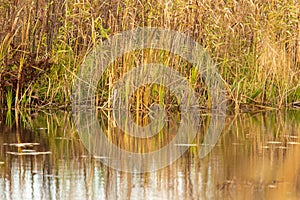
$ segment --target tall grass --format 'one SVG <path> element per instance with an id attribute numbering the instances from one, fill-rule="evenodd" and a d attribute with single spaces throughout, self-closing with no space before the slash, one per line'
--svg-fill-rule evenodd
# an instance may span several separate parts
<path id="1" fill-rule="evenodd" d="M 188 1 L 180 0 L 171 1 L 163 0 L 154 1 L 145 0 L 137 1 L 129 0 L 119 1 L 115 0 L 107 1 L 85 0 L 64 0 L 53 1 L 21 0 L 13 2 L 8 0 L 1 0 L 0 7 L 0 101 L 2 105 L 6 105 L 8 88 L 12 88 L 14 108 L 43 107 L 67 107 L 70 102 L 71 90 L 78 69 L 89 51 L 96 45 L 115 33 L 139 27 L 161 27 L 178 31 L 190 36 L 202 45 L 210 54 L 214 60 L 225 82 L 232 108 L 241 109 L 252 106 L 274 107 L 279 108 L 300 100 L 300 7 L 298 1 L 292 0 L 273 0 L 239 1 L 231 0 L 227 1 L 217 0 L 198 1 L 192 0 Z M 98 104 L 105 107 L 109 106 L 108 100 L 112 95 L 111 86 L 126 72 L 138 64 L 156 61 L 173 67 L 188 78 L 199 94 L 199 98 L 205 94 L 205 86 L 193 68 L 176 56 L 160 51 L 145 50 L 132 52 L 115 61 L 105 73 L 99 84 L 97 99 Z M 140 90 L 135 98 L 137 107 L 153 103 L 156 99 L 148 100 L 152 90 L 155 94 L 155 86 L 148 86 L 153 89 Z M 159 102 L 166 104 L 170 103 L 172 98 L 166 94 L 164 89 L 159 89 Z"/>

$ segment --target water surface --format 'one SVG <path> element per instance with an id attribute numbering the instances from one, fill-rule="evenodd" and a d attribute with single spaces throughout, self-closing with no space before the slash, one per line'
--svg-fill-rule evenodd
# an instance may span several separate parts
<path id="1" fill-rule="evenodd" d="M 233 115 L 227 117 L 225 127 L 218 143 L 210 154 L 202 160 L 198 158 L 199 148 L 205 132 L 200 130 L 195 142 L 196 146 L 191 148 L 179 159 L 169 166 L 154 172 L 139 174 L 133 174 L 117 171 L 109 168 L 100 162 L 101 158 L 89 154 L 84 147 L 79 138 L 71 118 L 71 114 L 67 112 L 53 113 L 44 112 L 18 115 L 18 123 L 13 119 L 7 120 L 5 116 L 1 117 L 0 136 L 0 199 L 98 199 L 253 199 L 300 199 L 300 111 L 289 111 L 273 111 Z M 116 136 L 121 146 L 130 148 L 130 141 Z M 116 130 L 107 129 L 108 135 L 117 134 Z M 164 142 L 168 142 L 165 136 L 158 138 Z M 24 155 L 34 152 L 38 155 Z M 174 128 L 169 123 L 168 130 Z M 34 143 L 21 146 L 25 143 Z M 172 135 L 172 130 L 167 133 Z"/>

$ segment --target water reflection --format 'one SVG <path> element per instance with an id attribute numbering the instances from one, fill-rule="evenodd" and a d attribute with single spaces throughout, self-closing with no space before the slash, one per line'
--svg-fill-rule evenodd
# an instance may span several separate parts
<path id="1" fill-rule="evenodd" d="M 186 153 L 172 165 L 155 172 L 139 174 L 132 174 L 116 171 L 101 164 L 100 158 L 90 156 L 81 143 L 79 139 L 69 113 L 52 114 L 48 113 L 29 114 L 20 117 L 19 127 L 5 125 L 5 119 L 1 121 L 0 132 L 0 199 L 201 199 L 223 198 L 236 199 L 298 199 L 300 195 L 300 111 L 285 111 L 279 112 L 273 111 L 264 113 L 248 114 L 242 114 L 228 117 L 226 125 L 217 145 L 209 155 L 203 159 L 198 159 L 199 147 L 203 139 L 203 133 L 199 133 L 195 142 L 196 147 L 190 147 Z M 39 155 L 26 155 L 20 156 L 8 154 L 6 152 L 33 152 L 51 152 L 51 154 Z M 40 145 L 19 146 L 9 145 L 13 143 L 37 143 Z M 124 138 L 118 137 L 120 146 L 125 145 Z"/>

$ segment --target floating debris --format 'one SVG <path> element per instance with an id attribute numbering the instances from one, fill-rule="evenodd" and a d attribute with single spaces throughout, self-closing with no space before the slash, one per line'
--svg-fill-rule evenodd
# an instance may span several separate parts
<path id="1" fill-rule="evenodd" d="M 211 144 L 206 144 L 208 143 L 204 144 L 203 143 L 199 145 L 202 146 L 211 146 Z"/>
<path id="2" fill-rule="evenodd" d="M 93 156 L 94 159 L 109 159 L 109 157 L 105 156 Z"/>
<path id="3" fill-rule="evenodd" d="M 110 159 L 110 157 L 104 156 L 94 156 L 84 155 L 79 156 L 82 158 L 87 158 L 100 159 Z"/>
<path id="4" fill-rule="evenodd" d="M 299 145 L 300 143 L 300 142 L 287 142 L 287 144 L 294 145 Z"/>
<path id="5" fill-rule="evenodd" d="M 61 140 L 73 140 L 71 138 L 61 137 L 57 137 L 54 139 Z"/>
<path id="6" fill-rule="evenodd" d="M 60 178 L 61 176 L 56 175 L 52 174 L 41 174 L 45 177 L 54 178 Z"/>
<path id="7" fill-rule="evenodd" d="M 2 145 L 6 145 L 18 147 L 28 147 L 37 146 L 41 144 L 39 143 L 12 143 L 10 144 L 4 144 Z"/>
<path id="8" fill-rule="evenodd" d="M 284 137 L 296 139 L 300 137 L 299 136 L 289 135 L 284 135 Z"/>
<path id="9" fill-rule="evenodd" d="M 23 149 L 20 151 L 25 152 L 35 152 L 35 150 L 29 149 Z"/>
<path id="10" fill-rule="evenodd" d="M 276 141 L 268 141 L 267 144 L 282 144 L 282 142 Z"/>
<path id="11" fill-rule="evenodd" d="M 39 130 L 47 130 L 49 128 L 43 127 L 40 127 L 35 129 Z"/>
<path id="12" fill-rule="evenodd" d="M 196 144 L 175 144 L 175 146 L 189 147 L 195 147 L 198 145 Z"/>
<path id="13" fill-rule="evenodd" d="M 276 147 L 276 148 L 285 150 L 286 149 L 288 148 L 284 146 L 280 146 Z"/>
<path id="14" fill-rule="evenodd" d="M 232 145 L 238 146 L 239 145 L 245 145 L 242 143 L 232 143 Z"/>
<path id="15" fill-rule="evenodd" d="M 277 188 L 277 186 L 273 184 L 271 184 L 267 186 L 272 189 Z"/>
<path id="16" fill-rule="evenodd" d="M 52 174 L 45 174 L 42 172 L 37 171 L 33 171 L 32 174 L 34 175 L 38 175 L 51 178 L 59 178 L 60 176 Z"/>
<path id="17" fill-rule="evenodd" d="M 50 152 L 20 152 L 22 153 L 18 152 L 6 152 L 7 154 L 19 156 L 23 156 L 30 155 L 28 156 L 41 155 L 47 155 L 52 153 Z"/>

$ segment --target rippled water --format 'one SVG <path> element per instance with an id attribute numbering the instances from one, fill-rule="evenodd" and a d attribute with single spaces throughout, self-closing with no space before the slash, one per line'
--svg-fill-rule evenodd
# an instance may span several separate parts
<path id="1" fill-rule="evenodd" d="M 70 113 L 62 112 L 57 114 L 45 113 L 19 114 L 16 125 L 13 119 L 1 118 L 0 135 L 0 199 L 219 199 L 300 199 L 300 111 L 273 111 L 250 114 L 240 114 L 227 117 L 225 127 L 218 143 L 210 154 L 202 160 L 198 158 L 199 147 L 203 138 L 204 133 L 200 131 L 195 142 L 196 147 L 192 147 L 179 159 L 169 166 L 155 172 L 136 174 L 125 173 L 108 168 L 100 162 L 101 158 L 89 155 L 82 144 L 75 129 Z M 127 141 L 123 138 L 117 138 L 126 148 Z M 169 141 L 162 136 L 161 140 Z M 23 155 L 32 153 L 37 155 Z M 170 124 L 168 129 L 173 130 Z M 113 131 L 109 129 L 105 131 Z"/>

